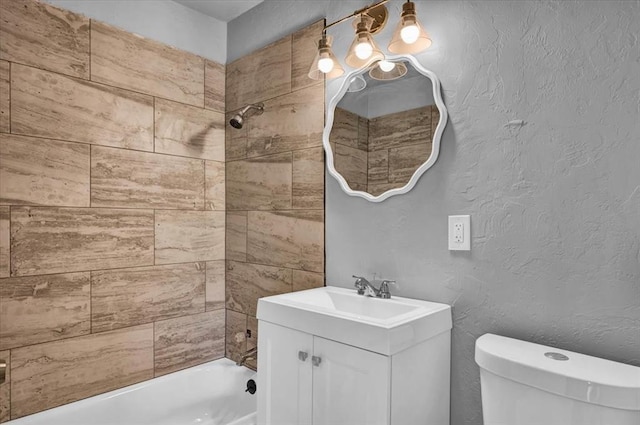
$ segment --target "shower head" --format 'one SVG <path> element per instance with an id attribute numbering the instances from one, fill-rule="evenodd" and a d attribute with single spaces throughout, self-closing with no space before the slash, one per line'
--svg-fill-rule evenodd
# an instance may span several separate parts
<path id="1" fill-rule="evenodd" d="M 261 115 L 264 110 L 264 103 L 259 103 L 257 104 L 250 104 L 246 106 L 241 109 L 231 118 L 229 123 L 233 127 L 240 130 L 243 126 L 245 118 L 251 115 Z M 255 109 L 255 112 L 251 113 L 249 112 Z"/>

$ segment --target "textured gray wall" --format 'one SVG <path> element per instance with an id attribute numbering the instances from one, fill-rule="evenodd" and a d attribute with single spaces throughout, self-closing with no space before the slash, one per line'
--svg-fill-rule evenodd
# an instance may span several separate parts
<path id="1" fill-rule="evenodd" d="M 431 51 L 420 55 L 420 62 L 440 77 L 450 118 L 444 135 L 439 159 L 411 192 L 377 204 L 344 195 L 332 177 L 327 177 L 326 222 L 327 280 L 330 285 L 350 286 L 352 272 L 398 279 L 396 294 L 453 304 L 452 425 L 481 424 L 479 373 L 473 358 L 475 338 L 486 332 L 493 332 L 640 366 L 640 5 L 639 1 L 567 2 L 516 1 L 419 1 L 416 8 L 435 41 Z M 332 20 L 364 3 L 269 1 L 229 24 L 229 59 L 237 58 L 326 13 Z M 447 218 L 448 214 L 472 214 L 472 251 L 455 253 L 447 250 Z M 351 35 L 349 25 L 343 25 L 331 34 L 338 36 L 344 49 Z M 524 126 L 508 125 L 512 120 L 524 120 Z M 335 93 L 337 84 L 330 83 L 327 94 Z M 396 13 L 401 1 L 391 1 Z"/>

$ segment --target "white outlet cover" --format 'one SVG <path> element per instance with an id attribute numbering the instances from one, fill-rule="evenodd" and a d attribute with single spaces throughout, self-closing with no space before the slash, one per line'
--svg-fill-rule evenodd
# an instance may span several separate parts
<path id="1" fill-rule="evenodd" d="M 448 247 L 450 251 L 470 251 L 470 215 L 454 215 L 448 217 Z M 462 230 L 460 233 L 460 226 L 462 226 Z"/>

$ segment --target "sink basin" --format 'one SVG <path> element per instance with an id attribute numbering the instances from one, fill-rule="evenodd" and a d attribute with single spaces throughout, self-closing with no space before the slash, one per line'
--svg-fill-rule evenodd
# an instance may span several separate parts
<path id="1" fill-rule="evenodd" d="M 356 346 L 386 355 L 392 355 L 403 350 L 451 329 L 451 309 L 448 305 L 394 296 L 390 299 L 381 299 L 359 295 L 355 290 L 328 286 L 309 290 L 262 298 L 258 302 L 257 319 L 269 322 L 343 343 Z"/>

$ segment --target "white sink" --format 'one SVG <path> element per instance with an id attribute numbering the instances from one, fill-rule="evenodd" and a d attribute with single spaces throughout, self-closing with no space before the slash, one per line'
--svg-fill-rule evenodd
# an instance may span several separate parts
<path id="1" fill-rule="evenodd" d="M 262 298 L 258 302 L 257 319 L 284 326 L 343 343 L 359 347 L 386 355 L 392 355 L 441 333 L 450 330 L 452 326 L 450 305 L 393 296 L 389 299 L 380 299 L 359 295 L 353 290 L 330 286 L 326 287 Z"/>

